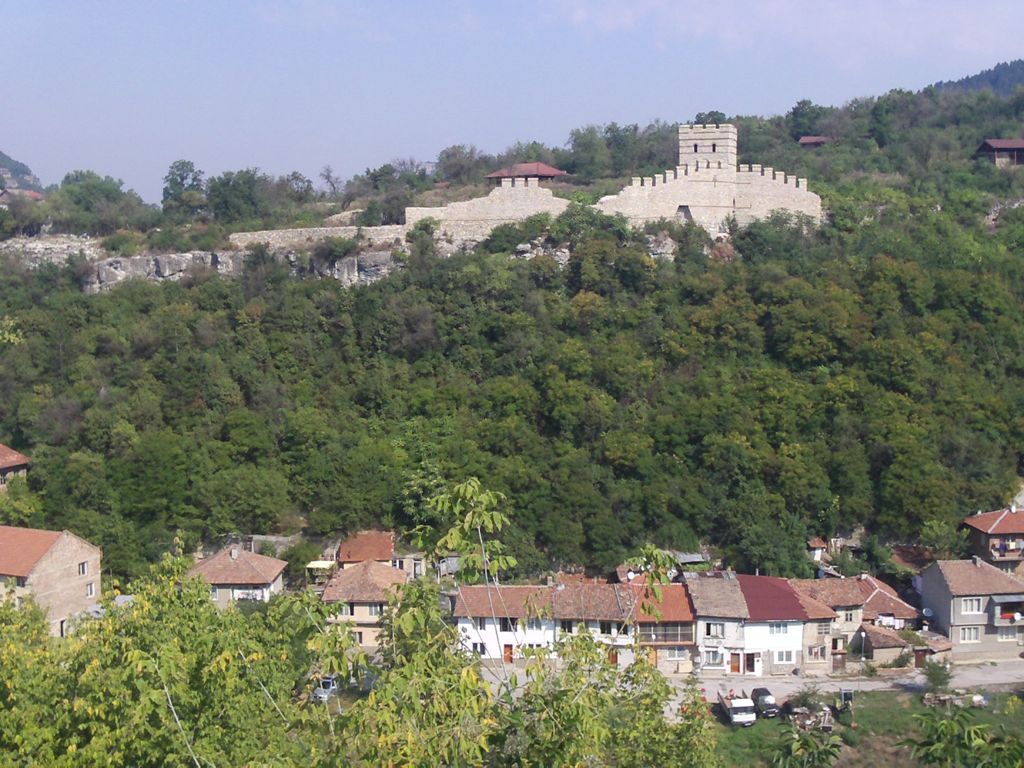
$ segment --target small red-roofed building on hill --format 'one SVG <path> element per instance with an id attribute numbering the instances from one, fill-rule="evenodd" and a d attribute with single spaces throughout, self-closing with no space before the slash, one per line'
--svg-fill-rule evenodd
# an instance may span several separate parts
<path id="1" fill-rule="evenodd" d="M 542 162 L 527 162 L 501 168 L 486 175 L 486 179 L 500 185 L 502 179 L 531 178 L 549 180 L 570 175 L 565 171 L 561 170 Z"/>
<path id="2" fill-rule="evenodd" d="M 988 160 L 998 167 L 1011 167 L 1024 164 L 1024 138 L 991 138 L 983 141 L 975 152 L 974 157 Z"/>
<path id="3" fill-rule="evenodd" d="M 80 615 L 99 601 L 101 594 L 101 549 L 68 531 L 55 531 L 6 526 L 0 526 L 0 600 L 10 596 L 18 604 L 30 596 L 46 613 L 52 636 L 64 636 L 68 630 L 70 620 Z"/>
<path id="4" fill-rule="evenodd" d="M 963 524 L 969 532 L 969 546 L 972 554 L 981 558 L 992 565 L 1012 575 L 1024 578 L 1024 509 L 1017 508 L 1016 504 L 1011 504 L 1008 508 L 975 514 L 964 519 Z"/>
<path id="5" fill-rule="evenodd" d="M 425 574 L 425 558 L 423 554 L 399 548 L 395 531 L 374 529 L 356 532 L 339 543 L 336 556 L 339 571 L 361 562 L 372 561 L 385 564 L 407 573 L 414 579 Z"/>
<path id="6" fill-rule="evenodd" d="M 26 477 L 30 463 L 29 457 L 5 445 L 0 444 L 0 492 L 5 492 L 10 481 L 16 477 Z"/>
<path id="7" fill-rule="evenodd" d="M 214 555 L 199 562 L 190 569 L 189 575 L 202 577 L 210 586 L 211 599 L 222 609 L 239 600 L 269 602 L 272 596 L 283 591 L 283 574 L 287 561 L 250 552 L 237 545 L 232 545 L 221 550 Z"/>

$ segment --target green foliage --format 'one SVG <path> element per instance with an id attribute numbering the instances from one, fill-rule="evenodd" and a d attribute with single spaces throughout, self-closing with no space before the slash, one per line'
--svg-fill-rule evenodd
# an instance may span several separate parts
<path id="1" fill-rule="evenodd" d="M 776 768 L 828 768 L 834 764 L 841 754 L 843 742 L 838 735 L 816 730 L 803 731 L 792 725 L 789 730 L 781 736 L 771 757 L 771 767 Z"/>
<path id="2" fill-rule="evenodd" d="M 989 725 L 974 723 L 974 712 L 968 708 L 954 708 L 948 711 L 936 708 L 926 713 L 915 716 L 922 732 L 919 738 L 908 738 L 900 744 L 910 749 L 912 755 L 924 765 L 957 766 L 969 765 L 990 766 L 997 768 L 1012 768 L 1020 765 L 1024 759 L 1024 742 L 1018 737 L 1006 734 L 1004 730 L 997 731 Z"/>
<path id="3" fill-rule="evenodd" d="M 922 672 L 925 678 L 927 690 L 934 692 L 939 692 L 948 690 L 952 677 L 952 673 L 950 667 L 946 664 L 926 659 L 922 668 Z"/>

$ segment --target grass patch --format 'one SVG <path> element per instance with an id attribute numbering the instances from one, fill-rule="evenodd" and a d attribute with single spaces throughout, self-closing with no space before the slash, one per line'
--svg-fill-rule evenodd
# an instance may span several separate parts
<path id="1" fill-rule="evenodd" d="M 839 764 L 848 768 L 884 765 L 917 766 L 907 751 L 896 746 L 900 740 L 919 733 L 914 715 L 929 710 L 921 702 L 921 696 L 889 691 L 858 692 L 852 718 L 856 731 L 843 724 L 851 722 L 851 715 L 845 714 L 837 720 L 835 731 L 848 747 Z M 784 718 L 760 720 L 751 728 L 734 728 L 718 722 L 718 752 L 723 765 L 768 766 L 775 744 L 789 726 Z M 1024 718 L 1012 704 L 1007 712 L 1007 703 L 1015 694 L 986 694 L 989 700 L 989 708 L 974 710 L 975 722 L 996 727 L 1005 726 L 1008 732 L 1024 738 Z"/>

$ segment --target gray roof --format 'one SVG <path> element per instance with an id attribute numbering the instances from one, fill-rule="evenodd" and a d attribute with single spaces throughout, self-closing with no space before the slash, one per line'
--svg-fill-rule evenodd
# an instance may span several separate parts
<path id="1" fill-rule="evenodd" d="M 750 614 L 738 580 L 733 572 L 714 572 L 710 573 L 688 573 L 685 577 L 685 582 L 691 598 L 696 616 L 702 619 L 706 617 L 748 619 Z"/>

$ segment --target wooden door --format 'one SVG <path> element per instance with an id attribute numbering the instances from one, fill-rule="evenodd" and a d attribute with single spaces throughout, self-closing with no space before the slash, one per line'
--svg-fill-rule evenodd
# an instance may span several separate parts
<path id="1" fill-rule="evenodd" d="M 922 668 L 929 654 L 929 650 L 926 648 L 914 648 L 914 664 L 915 668 Z"/>
<path id="2" fill-rule="evenodd" d="M 846 655 L 845 651 L 840 653 L 834 653 L 832 656 L 832 672 L 841 672 L 845 671 L 846 663 Z"/>
<path id="3" fill-rule="evenodd" d="M 730 672 L 736 674 L 740 674 L 741 664 L 741 655 L 738 653 L 732 653 L 730 656 Z"/>
<path id="4" fill-rule="evenodd" d="M 614 665 L 618 665 L 618 652 L 616 648 L 612 648 L 608 650 L 607 658 L 609 663 Z"/>
<path id="5" fill-rule="evenodd" d="M 513 647 L 510 643 L 503 646 L 503 661 L 510 664 L 513 660 Z"/>

